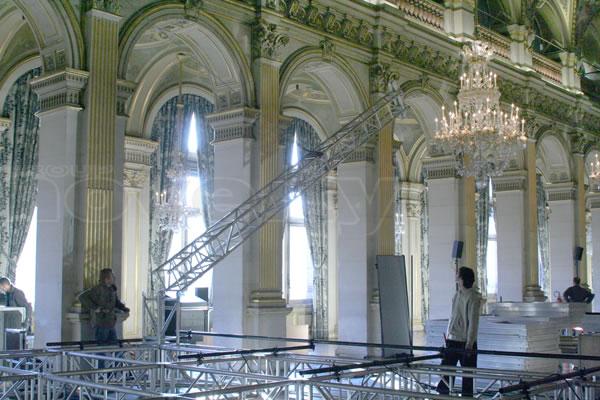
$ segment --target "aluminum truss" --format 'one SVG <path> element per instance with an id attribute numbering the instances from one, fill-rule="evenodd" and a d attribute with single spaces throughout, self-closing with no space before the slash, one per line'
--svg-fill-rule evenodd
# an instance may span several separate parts
<path id="1" fill-rule="evenodd" d="M 229 349 L 200 346 L 143 344 L 123 347 L 99 347 L 82 350 L 78 348 L 56 349 L 46 352 L 5 354 L 0 356 L 4 366 L 0 367 L 0 399 L 122 399 L 153 398 L 190 399 L 197 398 L 235 400 L 253 399 L 266 400 L 339 400 L 456 399 L 456 392 L 451 392 L 450 396 L 439 396 L 433 389 L 442 374 L 456 377 L 473 376 L 476 383 L 476 399 L 524 398 L 563 400 L 596 400 L 600 394 L 600 386 L 593 376 L 583 379 L 568 379 L 532 387 L 525 393 L 517 391 L 502 395 L 500 388 L 507 388 L 523 382 L 536 382 L 547 378 L 545 374 L 519 371 L 503 371 L 487 369 L 461 369 L 424 363 L 388 365 L 384 367 L 360 368 L 331 375 L 302 378 L 299 371 L 349 364 L 361 365 L 362 360 L 295 354 L 254 354 L 246 356 L 217 356 L 196 361 L 177 361 L 183 355 L 203 352 L 217 354 Z"/>
<path id="2" fill-rule="evenodd" d="M 158 317 L 164 314 L 164 305 L 162 300 L 166 292 L 175 292 L 179 293 L 188 287 L 238 247 L 270 219 L 354 152 L 378 134 L 381 129 L 406 111 L 401 90 L 392 90 L 377 101 L 368 109 L 323 142 L 318 148 L 306 155 L 299 165 L 289 167 L 281 174 L 207 229 L 203 234 L 194 240 L 162 265 L 153 270 L 153 282 L 158 282 L 160 288 L 154 288 L 154 293 L 149 299 L 157 301 L 157 305 L 145 307 L 145 311 L 150 314 L 145 320 L 156 327 L 159 341 L 164 333 L 164 327 L 158 328 L 162 323 Z"/>

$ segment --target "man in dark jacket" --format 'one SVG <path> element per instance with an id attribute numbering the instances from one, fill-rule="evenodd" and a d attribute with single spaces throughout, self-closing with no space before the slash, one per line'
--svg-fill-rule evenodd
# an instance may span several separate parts
<path id="1" fill-rule="evenodd" d="M 22 329 L 26 329 L 29 331 L 31 329 L 32 313 L 32 306 L 27 300 L 23 291 L 13 286 L 9 278 L 5 277 L 0 277 L 0 290 L 5 293 L 6 299 L 6 307 L 20 307 L 24 308 L 26 312 L 25 317 L 25 321 L 21 325 Z"/>
<path id="2" fill-rule="evenodd" d="M 580 282 L 581 282 L 579 277 L 574 277 L 573 280 L 574 286 L 569 287 L 564 293 L 563 297 L 566 302 L 591 303 L 595 296 L 590 290 L 580 286 Z"/>
<path id="3" fill-rule="evenodd" d="M 100 345 L 113 343 L 117 341 L 117 336 L 115 327 L 117 320 L 117 312 L 129 313 L 129 309 L 119 300 L 114 282 L 114 276 L 111 269 L 107 268 L 100 271 L 100 283 L 94 287 L 82 293 L 79 298 L 84 309 L 89 312 L 92 325 L 95 329 L 95 339 Z"/>

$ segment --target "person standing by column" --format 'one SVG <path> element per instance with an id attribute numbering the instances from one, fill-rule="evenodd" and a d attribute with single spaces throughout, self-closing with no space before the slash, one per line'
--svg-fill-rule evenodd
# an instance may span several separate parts
<path id="1" fill-rule="evenodd" d="M 95 331 L 95 339 L 98 344 L 105 345 L 115 343 L 118 339 L 115 327 L 117 320 L 117 312 L 129 313 L 129 309 L 119 300 L 114 282 L 114 276 L 111 269 L 105 268 L 100 271 L 100 280 L 99 284 L 79 295 L 83 309 L 89 312 L 92 325 Z"/>
<path id="2" fill-rule="evenodd" d="M 6 307 L 20 307 L 25 308 L 26 312 L 24 321 L 21 327 L 26 330 L 30 331 L 31 327 L 32 313 L 32 306 L 27 300 L 23 291 L 13 286 L 9 278 L 5 277 L 0 277 L 0 289 L 6 296 Z"/>
<path id="3" fill-rule="evenodd" d="M 453 297 L 452 306 L 452 312 L 448 327 L 446 343 L 446 350 L 443 356 L 441 366 L 456 366 L 459 361 L 461 366 L 475 368 L 477 364 L 477 340 L 481 302 L 481 295 L 473 286 L 475 278 L 473 270 L 467 267 L 461 267 L 458 271 L 457 277 L 458 289 Z M 473 378 L 462 377 L 462 396 L 473 397 Z M 448 382 L 452 383 L 449 376 L 444 376 L 437 385 L 437 391 L 441 394 L 449 394 Z"/>

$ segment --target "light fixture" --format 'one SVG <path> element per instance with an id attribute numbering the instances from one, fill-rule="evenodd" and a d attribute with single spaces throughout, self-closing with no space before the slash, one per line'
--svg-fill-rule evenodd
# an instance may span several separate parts
<path id="1" fill-rule="evenodd" d="M 161 230 L 177 231 L 182 227 L 186 213 L 185 200 L 183 194 L 186 176 L 185 171 L 185 158 L 182 150 L 183 126 L 183 116 L 182 71 L 184 54 L 180 53 L 177 57 L 179 64 L 178 92 L 177 105 L 176 124 L 172 147 L 167 155 L 171 160 L 170 165 L 165 174 L 166 180 L 166 188 L 160 193 L 155 193 L 155 215 Z"/>
<path id="2" fill-rule="evenodd" d="M 444 150 L 453 154 L 457 161 L 458 175 L 475 177 L 478 187 L 485 187 L 490 177 L 501 175 L 507 168 L 518 150 L 523 148 L 526 138 L 524 131 L 524 120 L 519 118 L 519 108 L 511 105 L 510 110 L 504 111 L 500 105 L 500 92 L 497 86 L 497 75 L 488 70 L 488 62 L 493 53 L 490 46 L 479 41 L 475 41 L 463 47 L 463 55 L 465 63 L 465 71 L 460 78 L 460 89 L 452 110 L 447 111 L 443 106 L 441 120 L 435 119 L 435 143 Z"/>

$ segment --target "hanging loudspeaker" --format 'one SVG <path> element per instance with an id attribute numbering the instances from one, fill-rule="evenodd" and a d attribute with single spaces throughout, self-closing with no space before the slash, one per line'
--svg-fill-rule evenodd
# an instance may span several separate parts
<path id="1" fill-rule="evenodd" d="M 574 256 L 574 260 L 577 261 L 581 261 L 582 259 L 583 252 L 584 248 L 577 246 L 576 248 L 575 246 Z"/>
<path id="2" fill-rule="evenodd" d="M 452 253 L 452 258 L 454 259 L 458 259 L 462 258 L 463 244 L 463 242 L 461 241 L 455 240 L 453 244 Z"/>

